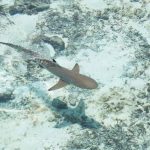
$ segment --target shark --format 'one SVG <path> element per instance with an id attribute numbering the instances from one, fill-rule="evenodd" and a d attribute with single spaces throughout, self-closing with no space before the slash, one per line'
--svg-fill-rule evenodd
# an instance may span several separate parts
<path id="1" fill-rule="evenodd" d="M 53 86 L 49 89 L 49 91 L 58 89 L 64 87 L 69 84 L 72 84 L 80 88 L 87 89 L 96 89 L 98 86 L 97 82 L 93 79 L 85 75 L 79 73 L 79 66 L 77 62 L 74 67 L 71 70 L 61 66 L 54 61 L 52 61 L 41 59 L 35 58 L 39 63 L 41 65 L 46 69 L 52 73 L 60 78 L 60 80 Z"/>
<path id="2" fill-rule="evenodd" d="M 51 91 L 59 89 L 64 87 L 70 84 L 72 84 L 80 88 L 85 89 L 96 89 L 98 87 L 98 83 L 92 78 L 82 74 L 80 74 L 80 71 L 78 63 L 76 63 L 74 67 L 71 70 L 62 66 L 61 66 L 53 59 L 54 60 L 49 60 L 41 58 L 39 54 L 31 50 L 26 49 L 20 46 L 16 45 L 10 43 L 0 42 L 0 44 L 3 44 L 15 49 L 18 51 L 23 51 L 23 52 L 31 57 L 34 57 L 34 61 L 47 70 L 53 74 L 60 78 L 58 82 L 50 88 L 47 90 Z"/>

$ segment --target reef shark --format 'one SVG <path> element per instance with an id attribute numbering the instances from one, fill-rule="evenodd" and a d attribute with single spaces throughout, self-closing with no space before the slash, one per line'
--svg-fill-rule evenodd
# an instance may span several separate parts
<path id="1" fill-rule="evenodd" d="M 50 91 L 54 90 L 59 89 L 68 85 L 68 84 L 72 84 L 78 87 L 85 89 L 96 89 L 98 86 L 97 82 L 93 79 L 89 77 L 79 73 L 79 65 L 76 63 L 72 70 L 70 70 L 61 66 L 54 60 L 53 61 L 45 59 L 40 58 L 40 55 L 38 53 L 34 52 L 31 50 L 26 49 L 20 46 L 19 46 L 9 43 L 0 42 L 0 44 L 3 44 L 11 47 L 20 51 L 22 51 L 26 54 L 34 57 L 34 61 L 35 61 L 40 65 L 52 73 L 60 78 L 60 80 L 53 86 L 48 90 Z"/>

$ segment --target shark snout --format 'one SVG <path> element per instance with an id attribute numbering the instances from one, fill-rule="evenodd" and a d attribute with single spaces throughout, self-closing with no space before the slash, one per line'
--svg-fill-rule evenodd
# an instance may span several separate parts
<path id="1" fill-rule="evenodd" d="M 78 82 L 78 86 L 81 88 L 90 89 L 96 89 L 98 87 L 98 83 L 93 79 L 84 75 L 80 75 L 80 80 L 79 81 L 81 82 Z"/>
<path id="2" fill-rule="evenodd" d="M 88 82 L 87 87 L 89 89 L 96 89 L 98 86 L 97 82 L 94 80 L 92 78 L 90 82 Z"/>
<path id="3" fill-rule="evenodd" d="M 92 84 L 92 88 L 95 89 L 98 87 L 98 84 L 95 80 Z"/>

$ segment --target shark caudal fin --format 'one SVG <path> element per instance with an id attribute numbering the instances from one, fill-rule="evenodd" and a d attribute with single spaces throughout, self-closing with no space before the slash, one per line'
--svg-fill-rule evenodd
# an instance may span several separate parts
<path id="1" fill-rule="evenodd" d="M 73 71 L 77 73 L 79 73 L 79 65 L 76 63 L 72 70 Z"/>
<path id="2" fill-rule="evenodd" d="M 56 84 L 49 89 L 47 90 L 49 91 L 56 90 L 66 86 L 67 84 L 67 83 L 60 79 Z"/>

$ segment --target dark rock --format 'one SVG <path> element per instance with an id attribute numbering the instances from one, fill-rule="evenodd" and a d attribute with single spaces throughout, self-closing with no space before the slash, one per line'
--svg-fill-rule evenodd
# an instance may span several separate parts
<path id="1" fill-rule="evenodd" d="M 143 9 L 136 9 L 134 13 L 135 15 L 136 16 L 140 19 L 144 17 L 145 15 L 145 11 L 144 13 Z"/>
<path id="2" fill-rule="evenodd" d="M 59 52 L 64 50 L 65 48 L 65 44 L 63 40 L 61 40 L 63 39 L 57 36 L 54 36 L 50 37 L 43 35 L 39 35 L 35 38 L 34 38 L 32 43 L 37 44 L 41 43 L 42 42 L 49 44 L 53 47 L 55 51 L 59 53 Z"/>
<path id="3" fill-rule="evenodd" d="M 56 36 L 49 37 L 43 36 L 42 39 L 45 43 L 51 44 L 56 51 L 61 51 L 65 49 L 65 43 L 64 42 L 60 37 Z"/>
<path id="4" fill-rule="evenodd" d="M 109 12 L 110 10 L 109 9 L 105 9 L 103 13 L 100 11 L 97 12 L 96 18 L 102 20 L 109 20 Z"/>
<path id="5" fill-rule="evenodd" d="M 48 5 L 42 5 L 44 6 L 40 6 L 36 7 L 36 11 L 39 12 L 44 11 L 50 8 L 49 7 Z"/>
<path id="6" fill-rule="evenodd" d="M 96 18 L 104 20 L 109 20 L 109 16 L 103 15 L 100 16 Z"/>
<path id="7" fill-rule="evenodd" d="M 25 2 L 23 3 L 17 4 L 9 7 L 9 11 L 10 15 L 21 14 L 29 14 L 27 15 L 37 14 L 39 12 L 49 9 L 49 6 L 50 5 L 41 3 L 33 2 L 28 3 L 30 2 Z"/>
<path id="8" fill-rule="evenodd" d="M 147 83 L 147 92 L 150 93 L 150 83 Z"/>
<path id="9" fill-rule="evenodd" d="M 50 4 L 50 1 L 52 0 L 34 0 L 35 3 L 39 3 Z M 29 3 L 33 3 L 33 0 L 27 0 L 29 1 L 25 0 L 17 0 L 16 3 L 18 3 L 22 2 L 27 3 L 28 2 Z"/>
<path id="10" fill-rule="evenodd" d="M 14 99 L 14 95 L 11 93 L 0 93 L 0 103 L 4 103 L 10 100 Z"/>
<path id="11" fill-rule="evenodd" d="M 2 55 L 0 55 L 0 66 L 3 64 L 4 60 L 4 56 Z"/>
<path id="12" fill-rule="evenodd" d="M 24 12 L 22 11 L 24 11 L 22 7 L 16 6 L 18 7 L 11 6 L 9 9 L 9 11 L 10 15 L 14 15 L 19 13 L 20 14 Z"/>
<path id="13" fill-rule="evenodd" d="M 52 102 L 52 106 L 58 109 L 67 109 L 68 108 L 66 103 L 62 101 L 57 98 L 55 98 Z"/>
<path id="14" fill-rule="evenodd" d="M 147 44 L 139 45 L 140 46 L 144 48 L 149 49 L 150 47 L 150 45 L 146 43 Z"/>
<path id="15" fill-rule="evenodd" d="M 139 2 L 141 0 L 130 0 L 130 2 Z"/>
<path id="16" fill-rule="evenodd" d="M 1 16 L 6 15 L 5 9 L 5 5 L 0 5 L 0 15 L 3 15 Z"/>

